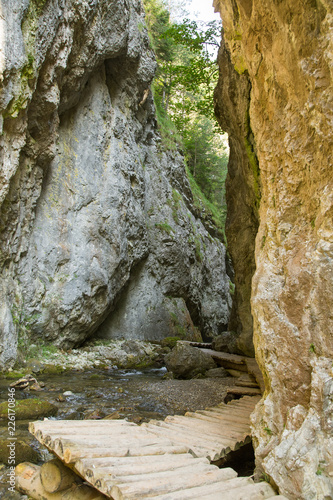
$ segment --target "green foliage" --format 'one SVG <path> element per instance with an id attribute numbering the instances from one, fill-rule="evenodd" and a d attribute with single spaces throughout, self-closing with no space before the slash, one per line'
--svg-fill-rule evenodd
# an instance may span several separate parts
<path id="1" fill-rule="evenodd" d="M 12 305 L 12 313 L 13 323 L 17 326 L 18 340 L 18 347 L 25 355 L 26 359 L 36 358 L 41 359 L 47 358 L 58 351 L 58 350 L 53 344 L 46 342 L 39 338 L 32 338 L 32 327 L 34 322 L 41 316 L 37 313 L 31 315 L 27 315 L 24 310 L 16 305 Z"/>
<path id="2" fill-rule="evenodd" d="M 267 427 L 264 428 L 264 430 L 268 433 L 266 434 L 272 435 L 273 433 L 271 429 Z"/>
<path id="3" fill-rule="evenodd" d="M 163 107 L 161 103 L 160 96 L 156 95 L 153 88 L 153 93 L 156 111 L 156 116 L 158 128 L 161 137 L 162 143 L 162 148 L 169 150 L 174 151 L 179 149 L 182 142 L 181 136 L 180 135 L 175 124 L 171 119 Z"/>
<path id="4" fill-rule="evenodd" d="M 225 220 L 226 214 L 225 189 L 225 182 L 227 174 L 228 160 L 228 155 L 225 150 L 225 145 L 222 136 L 216 133 L 213 122 L 206 117 L 196 117 L 184 133 L 184 140 L 186 156 L 186 161 L 190 171 L 200 189 L 208 200 L 217 208 L 220 213 L 220 217 Z"/>
<path id="5" fill-rule="evenodd" d="M 47 343 L 41 339 L 37 339 L 33 346 L 29 346 L 27 353 L 27 358 L 47 359 L 49 357 L 58 352 L 58 348 L 52 344 L 51 343 Z"/>
<path id="6" fill-rule="evenodd" d="M 194 240 L 195 248 L 195 253 L 196 257 L 199 262 L 202 262 L 203 256 L 201 250 L 201 244 L 200 240 L 198 236 L 195 236 Z"/>
<path id="7" fill-rule="evenodd" d="M 178 210 L 179 210 L 182 198 L 182 197 L 174 188 L 172 191 L 172 198 L 167 200 L 167 204 L 172 208 L 172 216 L 174 220 L 178 225 L 179 223 Z"/>
<path id="8" fill-rule="evenodd" d="M 171 348 L 175 347 L 178 341 L 181 340 L 180 337 L 166 337 L 161 341 L 161 345 L 164 347 L 168 347 Z"/>
<path id="9" fill-rule="evenodd" d="M 203 196 L 197 194 L 200 190 L 204 195 L 204 201 L 197 203 L 197 208 L 210 207 L 202 213 L 204 218 L 209 217 L 212 224 L 216 224 L 223 236 L 226 213 L 225 192 L 224 184 L 227 172 L 228 156 L 220 133 L 216 134 L 217 126 L 213 109 L 213 93 L 218 79 L 218 68 L 216 59 L 211 56 L 211 47 L 219 47 L 221 25 L 218 21 L 203 25 L 186 19 L 178 23 L 171 21 L 169 13 L 163 0 L 144 0 L 147 26 L 152 46 L 155 52 L 157 61 L 157 70 L 152 89 L 156 108 L 157 121 L 162 141 L 162 147 L 173 150 L 182 149 L 190 172 L 195 182 L 194 198 L 197 200 Z M 177 223 L 178 217 L 175 207 L 173 217 Z"/>
<path id="10" fill-rule="evenodd" d="M 320 460 L 318 466 L 316 473 L 317 476 L 322 475 L 325 471 L 325 467 L 326 469 L 327 464 L 325 460 Z"/>
<path id="11" fill-rule="evenodd" d="M 217 231 L 217 235 L 220 239 L 226 243 L 226 238 L 224 229 L 226 212 L 220 210 L 211 202 L 207 199 L 200 189 L 193 176 L 187 167 L 186 169 L 187 175 L 189 180 L 191 189 L 193 196 L 193 202 L 196 209 L 201 213 L 201 217 L 205 219 L 216 227 Z"/>
<path id="12" fill-rule="evenodd" d="M 312 343 L 311 343 L 309 348 L 309 352 L 312 353 L 316 353 L 316 348 L 314 344 Z"/>
<path id="13" fill-rule="evenodd" d="M 169 235 L 170 235 L 173 230 L 172 228 L 169 224 L 165 223 L 155 223 L 155 227 L 165 232 Z"/>

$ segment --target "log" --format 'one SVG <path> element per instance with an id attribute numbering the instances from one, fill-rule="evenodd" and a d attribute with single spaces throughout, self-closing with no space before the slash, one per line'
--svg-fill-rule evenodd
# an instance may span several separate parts
<path id="1" fill-rule="evenodd" d="M 220 481 L 202 486 L 195 487 L 189 489 L 181 490 L 163 495 L 159 495 L 158 497 L 151 497 L 151 500 L 191 500 L 205 497 L 208 495 L 215 495 L 214 500 L 220 499 L 224 498 L 224 493 L 233 490 L 237 491 L 237 488 L 239 488 L 253 484 L 253 480 L 249 477 L 236 477 L 236 478 L 225 480 L 227 481 Z"/>
<path id="2" fill-rule="evenodd" d="M 95 489 L 84 484 L 76 485 L 72 486 L 72 487 L 60 492 L 52 493 L 47 492 L 43 486 L 41 480 L 40 471 L 41 467 L 27 462 L 25 462 L 18 465 L 15 469 L 16 485 L 16 489 L 21 492 L 36 500 L 104 500 L 107 498 Z"/>
<path id="3" fill-rule="evenodd" d="M 128 430 L 129 431 L 139 427 L 137 424 L 123 420 L 85 420 L 81 421 L 65 420 L 51 420 L 53 421 L 46 420 L 42 421 L 29 422 L 29 432 L 36 436 L 39 430 L 42 434 L 47 433 L 58 433 L 67 432 L 80 433 L 91 432 L 92 426 L 102 434 L 107 434 L 113 432 L 124 431 Z"/>
<path id="4" fill-rule="evenodd" d="M 210 349 L 200 348 L 203 353 L 208 354 L 216 361 L 222 366 L 228 369 L 232 369 L 237 370 L 243 372 L 248 372 L 247 367 L 245 363 L 246 356 L 241 356 L 233 354 L 216 351 Z"/>
<path id="5" fill-rule="evenodd" d="M 196 435 L 187 431 L 184 427 L 184 431 L 180 432 L 176 427 L 168 426 L 167 424 L 163 425 L 163 421 L 162 424 L 155 425 L 153 424 L 146 424 L 148 429 L 153 433 L 159 436 L 170 439 L 175 442 L 184 443 L 188 444 L 189 448 L 193 444 L 194 446 L 198 446 L 208 449 L 212 448 L 213 450 L 217 451 L 217 448 L 222 448 L 231 444 L 231 438 L 226 438 L 223 440 L 216 437 L 216 440 L 208 440 L 208 438 L 199 436 L 198 433 Z"/>
<path id="6" fill-rule="evenodd" d="M 126 476 L 144 474 L 149 474 L 155 472 L 160 472 L 174 470 L 189 465 L 194 465 L 198 463 L 209 464 L 209 461 L 205 458 L 195 458 L 189 454 L 185 454 L 183 455 L 169 455 L 162 461 L 158 461 L 154 456 L 154 462 L 147 463 L 147 461 L 140 462 L 138 459 L 142 458 L 138 456 L 136 462 L 128 463 L 124 462 L 119 464 L 110 459 L 110 463 L 104 465 L 103 467 L 99 466 L 97 469 L 92 461 L 87 460 L 85 465 L 80 461 L 76 463 L 75 468 L 90 481 L 90 477 L 96 477 L 99 473 L 103 478 L 111 475 L 122 476 Z"/>
<path id="7" fill-rule="evenodd" d="M 261 395 L 261 391 L 258 387 L 258 389 L 254 388 L 238 387 L 231 387 L 227 389 L 227 393 L 224 399 L 225 402 L 227 402 L 235 396 L 239 396 L 250 395 L 250 396 L 255 395 Z"/>
<path id="8" fill-rule="evenodd" d="M 176 431 L 184 436 L 188 436 L 196 445 L 198 442 L 198 436 L 208 445 L 222 444 L 224 446 L 232 443 L 234 439 L 238 439 L 239 437 L 243 437 L 244 433 L 249 433 L 249 425 L 246 427 L 242 426 L 241 430 L 234 428 L 231 424 L 226 431 L 219 421 L 219 427 L 213 426 L 209 426 L 209 423 L 203 424 L 198 420 L 197 426 L 188 426 L 187 423 L 166 422 L 156 421 L 151 421 L 151 424 L 164 428 L 172 432 Z"/>
<path id="9" fill-rule="evenodd" d="M 220 469 L 213 467 L 212 469 L 203 471 L 193 471 L 193 474 L 179 474 L 166 477 L 162 479 L 161 477 L 150 480 L 137 481 L 136 483 L 126 482 L 118 485 L 114 485 L 110 482 L 106 481 L 109 487 L 109 492 L 114 500 L 124 500 L 127 498 L 140 499 L 140 500 L 165 493 L 208 484 L 233 478 L 237 474 L 231 469 Z"/>
<path id="10" fill-rule="evenodd" d="M 70 469 L 63 464 L 60 460 L 54 459 L 42 465 L 40 470 L 41 482 L 44 488 L 47 492 L 52 493 L 62 491 L 72 486 L 73 483 L 80 484 L 82 483 L 82 479 Z"/>
<path id="11" fill-rule="evenodd" d="M 224 436 L 227 439 L 233 436 L 229 433 L 231 428 L 233 432 L 249 433 L 250 429 L 250 424 L 249 420 L 246 422 L 240 424 L 236 422 L 221 419 L 214 421 L 205 421 L 198 419 L 188 417 L 183 420 L 176 419 L 167 422 L 179 428 L 182 427 L 186 427 L 187 431 L 191 429 L 193 433 L 197 432 L 203 435 L 211 434 L 212 435 L 217 435 L 220 437 Z"/>
<path id="12" fill-rule="evenodd" d="M 97 469 L 106 467 L 126 465 L 130 467 L 133 465 L 144 464 L 148 467 L 153 464 L 158 463 L 167 463 L 171 462 L 180 463 L 189 460 L 193 460 L 193 456 L 188 453 L 174 453 L 172 452 L 161 455 L 130 456 L 122 457 L 105 457 L 89 459 L 82 459 L 75 464 L 75 467 L 81 475 L 86 468 L 92 467 Z"/>
<path id="13" fill-rule="evenodd" d="M 104 447 L 113 444 L 119 444 L 136 441 L 143 441 L 151 438 L 151 434 L 137 426 L 132 432 L 128 431 L 115 431 L 112 433 L 105 434 L 95 433 L 95 429 L 90 429 L 90 432 L 86 431 L 83 433 L 78 432 L 74 433 L 66 431 L 62 432 L 58 431 L 48 431 L 43 433 L 40 429 L 35 434 L 39 442 L 57 453 L 57 455 L 61 456 L 61 444 L 59 445 L 63 439 L 65 440 L 69 440 L 76 443 L 87 443 L 87 445 L 94 445 Z"/>
<path id="14" fill-rule="evenodd" d="M 155 455 L 163 455 L 167 453 L 187 453 L 189 449 L 189 446 L 180 445 L 182 446 L 166 445 L 156 443 L 156 445 L 143 446 L 137 445 L 114 447 L 99 449 L 87 449 L 76 447 L 75 449 L 69 448 L 63 458 L 66 464 L 72 464 L 81 459 L 87 458 L 116 457 Z"/>
<path id="15" fill-rule="evenodd" d="M 196 413 L 198 412 L 191 414 L 189 411 L 186 415 L 186 417 L 191 418 L 191 419 L 205 422 L 218 423 L 220 422 L 219 418 L 215 416 L 211 416 L 199 413 Z M 250 420 L 248 417 L 247 421 L 250 426 Z"/>

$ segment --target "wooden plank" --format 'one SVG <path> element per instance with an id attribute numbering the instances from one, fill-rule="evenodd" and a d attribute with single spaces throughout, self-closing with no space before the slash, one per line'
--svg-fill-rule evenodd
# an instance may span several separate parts
<path id="1" fill-rule="evenodd" d="M 169 478 L 162 482 L 161 478 L 150 481 L 145 480 L 134 483 L 124 483 L 111 487 L 109 493 L 114 500 L 144 499 L 154 495 L 156 496 L 164 493 L 212 483 L 214 482 L 226 480 L 228 478 L 235 477 L 235 472 L 231 469 L 219 469 L 213 466 L 213 469 L 202 471 L 204 472 L 197 471 L 193 473 L 181 474 Z"/>
<path id="2" fill-rule="evenodd" d="M 180 344 L 186 344 L 195 347 L 210 349 L 212 348 L 212 343 L 198 342 L 190 341 L 180 340 L 176 342 Z"/>
<path id="3" fill-rule="evenodd" d="M 238 412 L 231 411 L 227 411 L 226 409 L 218 407 L 208 407 L 204 409 L 206 410 L 197 410 L 200 411 L 212 412 L 219 416 L 220 420 L 232 421 L 236 423 L 246 423 L 250 421 L 250 416 L 254 408 L 254 407 L 248 410 L 236 411 Z"/>
<path id="4" fill-rule="evenodd" d="M 233 386 L 235 387 L 228 387 L 227 390 L 227 394 L 226 398 L 229 394 L 240 396 L 249 395 L 259 395 L 261 394 L 261 390 L 256 388 L 243 387 L 239 387 Z"/>
<path id="5" fill-rule="evenodd" d="M 246 407 L 254 405 L 256 405 L 259 400 L 260 402 L 261 397 L 257 396 L 245 396 L 240 399 L 236 400 L 232 400 L 232 401 L 227 403 L 223 403 L 223 402 L 217 405 L 218 406 L 223 406 L 227 405 L 229 407 L 227 408 L 236 407 Z"/>
<path id="6" fill-rule="evenodd" d="M 203 464 L 199 464 L 198 462 L 195 464 L 187 465 L 177 469 L 151 473 L 127 476 L 107 475 L 103 475 L 98 471 L 93 471 L 94 476 L 88 480 L 100 491 L 108 495 L 113 495 L 114 487 L 118 486 L 122 495 L 124 488 L 128 486 L 135 489 L 137 489 L 138 484 L 141 490 L 141 486 L 149 484 L 150 489 L 154 487 L 153 484 L 161 485 L 162 484 L 169 484 L 179 477 L 185 476 L 189 474 L 202 474 L 208 471 L 213 471 L 217 468 L 209 463 Z"/>
<path id="7" fill-rule="evenodd" d="M 238 440 L 250 431 L 250 425 L 239 428 L 229 425 L 228 429 L 223 430 L 223 428 L 220 423 L 211 425 L 209 422 L 203 424 L 202 421 L 197 420 L 194 424 L 189 422 L 178 423 L 176 422 L 167 423 L 158 421 L 156 425 L 173 431 L 180 432 L 184 435 L 188 436 L 193 439 L 193 442 L 197 442 L 197 435 L 207 443 L 223 443 L 223 445 L 232 444 L 234 440 Z"/>
<path id="8" fill-rule="evenodd" d="M 203 421 L 199 419 L 193 418 L 189 416 L 185 417 L 177 416 L 168 417 L 165 421 L 169 423 L 173 423 L 198 428 L 198 426 L 204 425 L 204 429 L 212 427 L 218 429 L 223 434 L 228 431 L 231 423 L 234 429 L 238 428 L 240 429 L 249 427 L 250 423 L 248 419 L 237 420 L 222 414 L 219 418 L 207 420 L 207 424 L 203 424 Z"/>
<path id="9" fill-rule="evenodd" d="M 219 417 L 203 414 L 196 412 L 191 414 L 189 411 L 188 414 L 185 415 L 189 418 L 191 418 L 200 421 L 215 423 L 221 422 L 220 421 Z M 249 425 L 250 423 L 248 419 Z"/>
<path id="10" fill-rule="evenodd" d="M 242 387 L 259 388 L 259 385 L 255 382 L 244 381 L 239 379 L 236 379 L 235 381 L 235 385 L 238 386 Z"/>
<path id="11" fill-rule="evenodd" d="M 219 360 L 232 362 L 232 363 L 241 365 L 245 364 L 245 362 L 246 356 L 237 355 L 213 350 L 210 349 L 200 348 L 201 351 L 212 356 Z"/>
<path id="12" fill-rule="evenodd" d="M 203 353 L 208 354 L 223 367 L 231 369 L 235 369 L 243 372 L 247 372 L 247 367 L 245 363 L 245 356 L 241 356 L 233 354 L 216 351 L 209 349 L 199 348 Z"/>
<path id="13" fill-rule="evenodd" d="M 218 420 L 222 420 L 224 415 L 226 416 L 227 414 L 222 413 L 218 411 L 218 409 L 211 409 L 207 410 L 199 410 L 196 412 L 194 412 L 198 415 L 206 415 L 206 416 L 214 418 Z M 245 417 L 247 422 L 250 422 L 250 412 L 247 412 Z"/>
<path id="14" fill-rule="evenodd" d="M 109 476 L 126 476 L 150 474 L 156 472 L 163 472 L 175 470 L 186 466 L 198 464 L 205 464 L 209 465 L 209 461 L 205 457 L 199 458 L 195 458 L 190 454 L 185 454 L 186 458 L 182 455 L 174 456 L 170 455 L 168 460 L 159 461 L 155 460 L 154 462 L 133 463 L 111 464 L 108 466 L 98 467 L 97 472 L 102 477 L 106 478 Z M 88 466 L 81 466 L 76 463 L 75 468 L 82 474 L 84 473 L 85 477 L 89 479 L 96 476 L 96 469 L 92 465 Z"/>
<path id="15" fill-rule="evenodd" d="M 29 425 L 29 432 L 33 434 L 38 430 L 41 429 L 45 431 L 48 430 L 74 430 L 72 431 L 87 429 L 91 429 L 91 426 L 95 424 L 96 426 L 96 420 L 89 419 L 91 420 L 48 420 L 31 422 Z M 135 423 L 124 420 L 98 420 L 98 427 L 112 430 L 121 427 L 128 427 L 126 428 L 139 427 Z"/>
<path id="16" fill-rule="evenodd" d="M 116 457 L 154 455 L 162 455 L 166 453 L 185 453 L 189 451 L 189 446 L 183 444 L 178 446 L 172 445 L 167 446 L 159 443 L 156 439 L 157 444 L 144 446 L 140 445 L 123 446 L 100 448 L 102 449 L 94 448 L 85 449 L 79 448 L 75 448 L 69 449 L 62 459 L 67 464 L 73 464 L 77 461 L 86 458 Z"/>
<path id="17" fill-rule="evenodd" d="M 219 498 L 222 500 L 263 500 L 271 498 L 275 496 L 275 493 L 272 487 L 268 483 L 262 482 L 260 483 L 256 483 L 238 488 L 228 491 L 223 492 L 223 496 L 219 497 L 214 496 L 210 495 L 205 495 L 201 496 L 201 500 L 218 500 Z"/>
<path id="18" fill-rule="evenodd" d="M 129 466 L 141 464 L 147 464 L 149 468 L 150 464 L 161 463 L 169 463 L 173 461 L 176 463 L 188 460 L 193 460 L 193 456 L 190 454 L 185 452 L 176 454 L 171 451 L 170 453 L 166 453 L 162 455 L 129 456 L 123 457 L 107 457 L 103 458 L 83 459 L 77 462 L 75 466 L 77 469 L 77 466 L 81 467 L 89 467 L 98 468 L 109 467 L 113 465 L 117 466 L 126 464 Z"/>
<path id="19" fill-rule="evenodd" d="M 178 441 L 178 442 L 187 444 L 189 447 L 192 444 L 196 446 L 200 446 L 204 448 L 211 449 L 217 452 L 219 448 L 222 448 L 230 445 L 230 442 L 223 442 L 222 439 L 217 438 L 216 441 L 205 439 L 207 438 L 200 437 L 190 432 L 188 433 L 184 431 L 180 433 L 177 428 L 172 429 L 171 427 L 160 426 L 158 425 L 147 424 L 151 432 L 155 434 L 169 439 L 174 442 Z"/>
<path id="20" fill-rule="evenodd" d="M 150 500 L 188 500 L 201 499 L 203 495 L 215 495 L 215 500 L 223 500 L 224 496 L 223 495 L 225 492 L 253 484 L 252 478 L 248 477 L 235 477 L 237 478 L 230 479 L 226 481 L 220 481 L 205 485 L 169 493 L 168 493 L 153 497 L 150 497 Z"/>
<path id="21" fill-rule="evenodd" d="M 40 442 L 58 453 L 57 446 L 58 448 L 60 442 L 65 439 L 79 443 L 87 443 L 88 445 L 91 443 L 98 445 L 100 442 L 102 447 L 103 447 L 109 444 L 117 444 L 115 443 L 123 444 L 137 440 L 149 439 L 151 435 L 138 427 L 132 432 L 117 432 L 112 435 L 113 434 L 103 434 L 95 433 L 91 437 L 91 433 L 75 434 L 65 432 L 63 433 L 58 432 L 54 433 L 49 432 L 46 434 L 39 430 L 36 432 L 35 436 Z M 116 433 L 116 437 L 112 436 Z"/>
<path id="22" fill-rule="evenodd" d="M 167 438 L 162 441 L 149 432 L 149 436 L 141 438 L 135 437 L 124 439 L 113 438 L 103 440 L 95 439 L 92 436 L 89 440 L 79 439 L 65 439 L 57 438 L 49 448 L 56 453 L 59 457 L 64 458 L 73 451 L 77 452 L 80 450 L 92 450 L 97 449 L 101 450 L 107 449 L 122 448 L 134 446 L 140 446 L 145 447 L 153 445 L 163 446 L 164 445 L 170 445 L 174 444 Z"/>
<path id="23" fill-rule="evenodd" d="M 265 385 L 263 376 L 259 367 L 255 359 L 253 358 L 248 358 L 244 361 L 246 362 L 247 369 L 250 374 L 254 376 L 261 390 L 262 394 L 265 392 Z"/>

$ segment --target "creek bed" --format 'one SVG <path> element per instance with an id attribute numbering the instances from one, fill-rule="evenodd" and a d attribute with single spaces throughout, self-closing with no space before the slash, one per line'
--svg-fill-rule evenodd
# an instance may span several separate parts
<path id="1" fill-rule="evenodd" d="M 140 371 L 113 369 L 106 370 L 90 369 L 82 372 L 70 371 L 55 375 L 41 374 L 36 377 L 39 383 L 43 382 L 46 386 L 40 391 L 16 390 L 16 399 L 35 398 L 47 401 L 57 406 L 58 410 L 57 415 L 50 419 L 66 419 L 81 420 L 85 418 L 103 418 L 107 416 L 113 418 L 125 418 L 131 421 L 138 423 L 152 419 L 164 419 L 167 415 L 180 414 L 220 403 L 225 396 L 227 387 L 234 384 L 233 378 L 178 380 L 164 380 L 163 376 L 166 372 L 166 368 L 153 368 Z M 28 431 L 29 421 L 16 420 L 16 438 L 30 445 L 38 454 L 40 463 L 53 458 L 45 448 L 41 446 L 37 440 L 32 437 Z M 6 379 L 0 379 L 0 402 L 7 401 L 8 387 L 12 380 Z M 2 420 L 0 424 L 0 440 L 8 439 L 7 421 Z M 6 468 L 0 469 L 0 498 L 6 498 L 1 496 L 1 486 L 3 491 L 7 486 L 3 484 Z"/>

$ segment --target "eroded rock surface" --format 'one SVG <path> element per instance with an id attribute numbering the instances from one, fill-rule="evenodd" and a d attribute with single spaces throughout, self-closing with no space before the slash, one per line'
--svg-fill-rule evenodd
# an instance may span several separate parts
<path id="1" fill-rule="evenodd" d="M 66 348 L 79 345 L 96 332 L 102 323 L 101 335 L 111 338 L 161 339 L 166 336 L 196 336 L 198 326 L 204 335 L 216 335 L 227 326 L 231 301 L 225 267 L 225 249 L 221 242 L 210 235 L 196 216 L 182 158 L 177 152 L 165 152 L 157 131 L 152 97 L 149 87 L 155 71 L 155 63 L 144 24 L 143 9 L 140 0 L 41 0 L 21 0 L 16 2 L 3 2 L 1 9 L 1 105 L 2 114 L 0 198 L 1 205 L 0 230 L 2 284 L 0 294 L 1 353 L 0 366 L 9 366 L 15 361 L 17 334 L 29 332 Z"/>
<path id="2" fill-rule="evenodd" d="M 332 126 L 333 8 L 331 2 L 324 0 L 312 1 L 216 0 L 216 8 L 220 10 L 223 21 L 225 38 L 232 63 L 237 72 L 248 76 L 250 84 L 250 126 L 253 132 L 260 173 L 260 192 L 259 225 L 255 249 L 256 269 L 252 284 L 252 308 L 256 356 L 265 378 L 266 392 L 253 417 L 253 431 L 258 465 L 273 478 L 283 494 L 292 499 L 333 498 L 333 424 L 332 420 L 333 402 L 332 382 L 333 324 L 332 310 L 333 296 L 333 182 L 332 169 L 333 159 Z"/>

